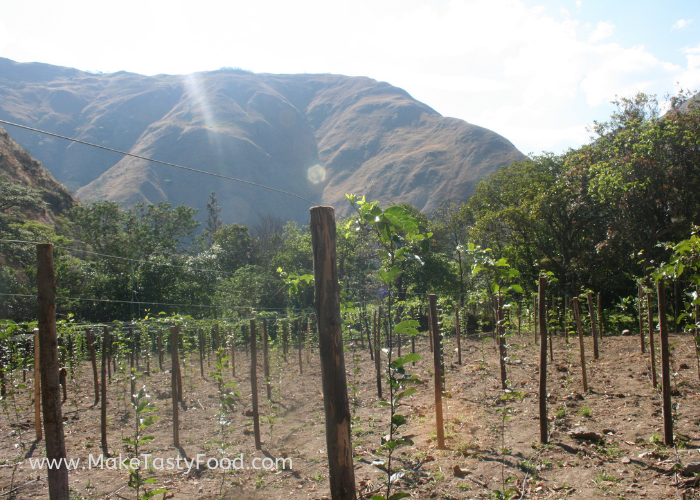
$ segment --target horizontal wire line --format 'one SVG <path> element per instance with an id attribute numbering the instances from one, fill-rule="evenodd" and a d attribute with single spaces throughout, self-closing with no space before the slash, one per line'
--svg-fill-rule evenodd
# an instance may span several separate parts
<path id="1" fill-rule="evenodd" d="M 312 205 L 320 205 L 320 204 L 309 200 L 297 194 L 253 182 L 189 167 L 150 158 L 144 156 L 122 151 L 69 137 L 18 124 L 4 120 L 0 120 L 0 122 L 9 125 L 35 132 L 51 136 L 116 153 L 168 166 L 198 173 L 241 183 L 277 192 L 300 199 Z"/>

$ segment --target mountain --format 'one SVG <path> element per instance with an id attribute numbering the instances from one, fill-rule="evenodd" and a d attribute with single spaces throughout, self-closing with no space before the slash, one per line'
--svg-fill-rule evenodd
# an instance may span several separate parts
<path id="1" fill-rule="evenodd" d="M 336 75 L 272 75 L 229 69 L 185 75 L 146 76 L 130 73 L 92 74 L 73 69 L 37 63 L 17 63 L 0 57 L 0 118 L 119 150 L 261 184 L 291 192 L 316 203 L 333 205 L 341 215 L 350 211 L 344 193 L 364 194 L 383 203 L 408 202 L 428 212 L 445 200 L 467 200 L 479 180 L 523 156 L 505 137 L 458 119 L 444 117 L 400 88 L 368 78 Z M 166 200 L 174 204 L 184 203 L 203 211 L 210 192 L 216 191 L 224 221 L 250 224 L 263 214 L 273 214 L 287 220 L 308 221 L 308 203 L 293 197 L 247 185 L 129 157 L 16 128 L 12 135 L 39 159 L 52 168 L 52 173 L 81 199 L 115 201 L 128 205 Z"/>
<path id="2" fill-rule="evenodd" d="M 4 178 L 11 183 L 38 190 L 41 194 L 41 198 L 46 206 L 30 211 L 25 215 L 29 218 L 37 220 L 41 222 L 51 224 L 56 216 L 71 208 L 75 202 L 69 191 L 54 179 L 48 170 L 44 167 L 12 139 L 6 130 L 0 126 L 0 178 Z"/>

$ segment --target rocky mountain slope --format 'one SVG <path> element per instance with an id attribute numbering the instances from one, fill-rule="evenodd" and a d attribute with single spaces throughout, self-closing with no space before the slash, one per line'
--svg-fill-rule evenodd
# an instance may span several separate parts
<path id="1" fill-rule="evenodd" d="M 6 180 L 11 183 L 34 189 L 41 193 L 41 199 L 44 203 L 43 207 L 33 210 L 26 214 L 28 218 L 37 220 L 41 222 L 51 224 L 55 217 L 71 207 L 75 202 L 69 191 L 54 179 L 48 170 L 44 167 L 13 140 L 5 129 L 0 126 L 0 179 Z"/>
<path id="2" fill-rule="evenodd" d="M 408 202 L 426 211 L 436 208 L 443 199 L 467 200 L 479 180 L 504 165 L 525 158 L 508 140 L 489 130 L 452 118 L 445 118 L 398 87 L 367 78 L 332 75 L 272 75 L 225 69 L 182 76 L 160 75 L 150 77 L 123 72 L 99 75 L 38 63 L 17 63 L 0 57 L 0 118 L 124 151 L 263 184 L 297 194 L 312 201 L 335 206 L 341 215 L 349 210 L 344 193 L 365 194 L 382 202 Z M 238 183 L 156 164 L 16 128 L 11 134 L 29 151 L 52 169 L 52 173 L 81 199 L 112 200 L 128 205 L 165 200 L 203 209 L 210 191 L 216 191 L 225 221 L 251 224 L 262 214 L 273 214 L 288 220 L 308 221 L 308 204 L 299 199 Z"/>

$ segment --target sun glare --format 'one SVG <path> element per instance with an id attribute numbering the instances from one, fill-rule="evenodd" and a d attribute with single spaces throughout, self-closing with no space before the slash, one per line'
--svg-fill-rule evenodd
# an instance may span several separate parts
<path id="1" fill-rule="evenodd" d="M 311 167 L 307 170 L 307 177 L 310 182 L 314 184 L 317 184 L 325 180 L 326 176 L 326 172 L 325 168 L 320 165 L 316 164 Z"/>

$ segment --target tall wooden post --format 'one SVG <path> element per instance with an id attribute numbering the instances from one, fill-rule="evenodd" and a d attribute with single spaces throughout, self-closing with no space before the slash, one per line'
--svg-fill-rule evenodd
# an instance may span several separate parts
<path id="1" fill-rule="evenodd" d="M 174 325 L 170 327 L 171 337 L 171 382 L 173 425 L 173 443 L 175 447 L 180 447 L 179 434 L 179 405 L 180 397 L 179 393 L 178 374 L 179 363 L 178 348 L 179 326 Z"/>
<path id="2" fill-rule="evenodd" d="M 35 420 L 36 441 L 40 441 L 43 437 L 42 433 L 41 410 L 41 380 L 40 357 L 40 347 L 39 330 L 37 327 L 34 331 L 34 398 Z"/>
<path id="3" fill-rule="evenodd" d="M 441 354 L 442 348 L 442 344 L 437 318 L 437 300 L 435 294 L 429 294 L 429 303 L 433 337 L 433 342 L 434 348 L 433 352 L 434 356 L 434 392 L 436 420 L 437 445 L 438 449 L 445 449 L 444 436 L 444 427 L 442 401 L 443 379 Z"/>
<path id="4" fill-rule="evenodd" d="M 584 392 L 588 392 L 588 387 L 586 367 L 585 352 L 583 334 L 580 315 L 580 310 L 578 297 L 574 297 L 573 305 L 574 309 L 574 314 L 577 327 L 577 331 L 579 340 L 580 356 L 580 360 L 582 369 L 583 387 Z"/>
<path id="5" fill-rule="evenodd" d="M 457 342 L 458 364 L 461 365 L 462 363 L 462 358 L 461 341 L 460 328 L 459 305 L 455 305 L 455 318 L 456 338 Z M 414 345 L 412 352 L 415 352 Z"/>
<path id="6" fill-rule="evenodd" d="M 540 355 L 539 378 L 539 409 L 540 431 L 540 444 L 548 444 L 548 439 L 547 399 L 547 390 L 546 386 L 547 376 L 547 330 L 546 299 L 545 295 L 546 287 L 546 277 L 539 277 L 538 307 L 540 335 Z"/>
<path id="7" fill-rule="evenodd" d="M 272 392 L 270 376 L 269 353 L 268 337 L 267 328 L 267 322 L 266 318 L 263 318 L 262 323 L 261 337 L 263 346 L 263 363 L 264 377 L 266 389 L 267 399 L 270 400 L 272 399 Z"/>
<path id="8" fill-rule="evenodd" d="M 599 349 L 597 327 L 597 323 L 595 309 L 593 303 L 592 292 L 588 292 L 587 297 L 588 302 L 592 333 L 594 353 L 594 357 L 596 360 L 599 359 Z"/>
<path id="9" fill-rule="evenodd" d="M 653 313 L 651 293 L 647 291 L 646 295 L 647 305 L 649 340 L 650 360 L 651 364 L 652 386 L 655 390 L 658 384 L 657 378 L 656 363 L 655 357 L 656 353 L 655 351 L 654 332 L 655 328 L 653 320 Z"/>
<path id="10" fill-rule="evenodd" d="M 356 500 L 354 465 L 352 457 L 351 424 L 351 417 L 347 392 L 346 371 L 342 338 L 342 322 L 340 314 L 340 305 L 336 255 L 336 230 L 333 207 L 312 207 L 310 226 L 312 240 L 314 271 L 314 298 L 319 337 L 320 359 L 324 400 L 327 451 L 329 468 L 331 496 L 333 500 Z"/>
<path id="11" fill-rule="evenodd" d="M 101 434 L 101 446 L 104 454 L 108 454 L 107 429 L 107 368 L 108 362 L 107 353 L 109 341 L 109 329 L 105 326 L 103 330 L 102 346 L 101 351 Z"/>
<path id="12" fill-rule="evenodd" d="M 58 357 L 57 346 L 56 316 L 55 295 L 56 291 L 52 244 L 37 244 L 38 334 L 39 344 L 41 396 L 44 428 L 46 435 L 46 459 L 60 463 L 59 467 L 47 469 L 50 500 L 69 500 L 69 483 L 61 405 Z"/>
<path id="13" fill-rule="evenodd" d="M 661 354 L 662 378 L 662 407 L 664 426 L 664 444 L 667 446 L 673 446 L 674 441 L 673 436 L 673 420 L 672 415 L 670 371 L 670 357 L 666 313 L 666 307 L 665 284 L 663 280 L 659 280 L 657 284 L 660 338 Z"/>
<path id="14" fill-rule="evenodd" d="M 261 450 L 262 448 L 259 419 L 259 406 L 257 380 L 257 336 L 255 320 L 251 318 L 250 323 L 250 334 L 251 358 L 250 376 L 252 396 L 252 407 L 254 431 L 255 446 L 257 450 Z"/>

